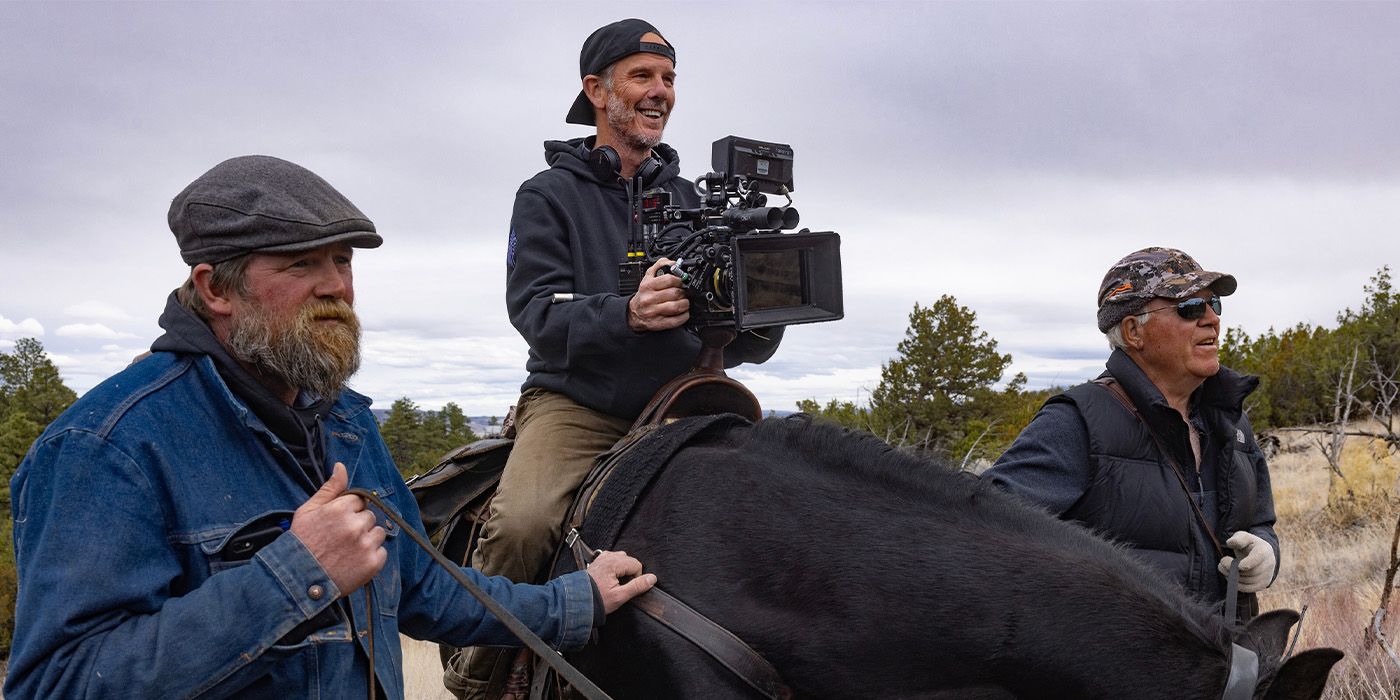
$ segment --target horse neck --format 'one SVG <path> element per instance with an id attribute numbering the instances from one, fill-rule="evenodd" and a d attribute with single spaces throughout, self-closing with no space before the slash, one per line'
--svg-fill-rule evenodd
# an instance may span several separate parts
<path id="1" fill-rule="evenodd" d="M 1020 612 L 1007 610 L 1001 621 L 1009 625 L 1008 643 L 1007 663 L 1027 673 L 1048 673 L 1058 676 L 1072 697 L 1219 697 L 1228 674 L 1228 641 L 1216 634 L 1220 631 L 1209 611 L 1153 581 L 1134 582 L 1118 579 L 1116 588 L 1087 586 L 1079 588 L 1077 609 L 1067 613 L 1050 606 L 1024 606 Z M 1025 692 L 1038 693 L 1032 684 Z M 1054 582 L 1041 580 L 1043 587 Z"/>

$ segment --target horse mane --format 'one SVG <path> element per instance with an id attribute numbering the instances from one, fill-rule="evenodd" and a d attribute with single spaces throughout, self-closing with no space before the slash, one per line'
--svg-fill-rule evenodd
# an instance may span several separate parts
<path id="1" fill-rule="evenodd" d="M 1149 624 L 1161 624 L 1164 630 L 1179 619 L 1187 633 L 1208 647 L 1226 653 L 1238 631 L 1234 624 L 1226 624 L 1214 607 L 1192 597 L 1137 558 L 1125 547 L 1095 535 L 1080 524 L 1061 520 L 1046 511 L 950 465 L 888 444 L 869 432 L 850 429 L 803 414 L 761 421 L 748 430 L 729 433 L 736 447 L 749 452 L 768 453 L 774 460 L 782 453 L 803 455 L 802 463 L 819 473 L 840 477 L 853 484 L 853 494 L 870 494 L 882 508 L 923 509 L 957 519 L 955 525 L 995 538 L 1031 540 L 1051 556 L 1070 557 L 1086 568 L 1085 579 L 1095 576 L 1110 579 L 1151 613 L 1141 617 Z"/>
<path id="2" fill-rule="evenodd" d="M 958 475 L 973 480 L 973 474 L 958 471 L 947 464 L 905 449 L 895 447 L 866 431 L 846 428 L 830 421 L 815 419 L 808 414 L 798 413 L 780 418 L 770 418 L 757 423 L 748 434 L 749 442 L 756 444 L 775 442 L 802 453 L 810 465 L 825 469 L 859 470 L 861 475 L 902 489 L 912 489 L 919 493 L 940 489 L 942 485 L 926 478 L 931 470 Z"/>

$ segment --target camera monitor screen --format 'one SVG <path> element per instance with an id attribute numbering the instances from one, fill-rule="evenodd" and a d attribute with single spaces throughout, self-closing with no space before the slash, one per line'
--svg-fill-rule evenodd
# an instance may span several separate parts
<path id="1" fill-rule="evenodd" d="M 797 324 L 834 320 L 844 317 L 838 234 L 831 232 L 801 232 L 785 234 L 765 234 L 735 237 L 734 241 L 737 254 L 735 259 L 736 327 L 740 330 L 764 326 Z"/>
<path id="2" fill-rule="evenodd" d="M 736 137 L 732 135 L 714 142 L 712 146 L 712 168 L 731 177 L 741 176 L 749 180 L 755 191 L 774 194 L 791 193 L 794 189 L 792 173 L 793 149 L 789 145 Z"/>
<path id="3" fill-rule="evenodd" d="M 800 306 L 806 303 L 802 282 L 804 250 L 799 249 L 792 250 L 752 252 L 745 258 L 745 286 L 747 293 L 747 310 L 754 311 Z"/>

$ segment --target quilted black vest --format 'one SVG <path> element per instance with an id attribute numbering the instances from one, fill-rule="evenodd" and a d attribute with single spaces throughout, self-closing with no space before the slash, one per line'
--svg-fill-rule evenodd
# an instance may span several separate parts
<path id="1" fill-rule="evenodd" d="M 1049 401 L 1075 404 L 1087 424 L 1093 477 L 1084 495 L 1063 515 L 1131 548 L 1141 559 L 1213 603 L 1224 599 L 1225 582 L 1216 569 L 1217 556 L 1213 545 L 1194 514 L 1185 492 L 1144 425 L 1104 387 L 1090 382 L 1072 388 Z M 1248 526 L 1254 513 L 1258 487 L 1249 451 L 1257 448 L 1247 434 L 1247 424 L 1236 424 L 1217 409 L 1200 407 L 1213 440 L 1202 444 L 1202 474 L 1214 474 L 1213 484 L 1197 484 L 1183 422 L 1176 418 L 1177 425 L 1153 423 L 1168 449 L 1178 450 L 1175 456 L 1194 492 L 1190 497 L 1200 499 L 1199 491 L 1214 492 L 1214 504 L 1202 504 L 1218 539 L 1223 542 L 1231 533 Z"/>

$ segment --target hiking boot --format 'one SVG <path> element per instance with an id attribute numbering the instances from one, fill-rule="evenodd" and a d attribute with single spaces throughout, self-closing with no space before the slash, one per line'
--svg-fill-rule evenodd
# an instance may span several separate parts
<path id="1" fill-rule="evenodd" d="M 532 654 L 526 649 L 520 649 L 513 661 L 509 675 L 506 681 L 501 700 L 527 700 L 530 692 Z"/>

